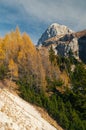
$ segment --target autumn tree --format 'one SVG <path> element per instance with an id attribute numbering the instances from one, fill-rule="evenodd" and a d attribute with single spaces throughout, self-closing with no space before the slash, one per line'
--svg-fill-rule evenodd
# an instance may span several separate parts
<path id="1" fill-rule="evenodd" d="M 2 48 L 1 43 L 0 46 L 0 66 L 2 64 L 4 59 L 5 59 L 5 53 L 3 49 Z"/>
<path id="2" fill-rule="evenodd" d="M 14 59 L 10 59 L 9 61 L 8 70 L 9 68 L 9 73 L 8 73 L 10 77 L 10 79 L 11 81 L 17 79 L 18 77 L 18 68 L 17 64 L 12 60 Z"/>
<path id="3" fill-rule="evenodd" d="M 52 44 L 49 50 L 49 57 L 51 64 L 54 63 L 55 63 L 56 56 L 55 55 L 55 51 L 53 49 Z"/>

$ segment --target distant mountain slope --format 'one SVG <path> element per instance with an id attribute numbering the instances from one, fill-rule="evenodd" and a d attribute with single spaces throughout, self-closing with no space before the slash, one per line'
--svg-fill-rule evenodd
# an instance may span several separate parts
<path id="1" fill-rule="evenodd" d="M 38 111 L 31 105 L 23 100 L 17 96 L 14 95 L 8 91 L 4 89 L 2 91 L 0 88 L 0 130 L 6 130 L 10 129 L 11 130 L 56 130 L 56 128 L 55 128 L 49 124 L 46 120 L 43 119 Z"/>
<path id="2" fill-rule="evenodd" d="M 86 36 L 86 30 L 81 31 L 77 32 L 76 31 L 75 35 L 78 39 L 79 38 L 85 36 Z"/>

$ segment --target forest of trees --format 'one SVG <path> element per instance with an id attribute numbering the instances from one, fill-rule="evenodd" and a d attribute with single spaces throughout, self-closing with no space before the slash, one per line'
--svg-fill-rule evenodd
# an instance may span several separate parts
<path id="1" fill-rule="evenodd" d="M 70 52 L 69 57 L 70 58 L 66 57 L 56 56 L 52 47 L 51 45 L 50 49 L 48 54 L 45 49 L 41 51 L 37 49 L 36 48 L 31 41 L 28 35 L 25 33 L 21 35 L 18 28 L 17 27 L 16 31 L 6 35 L 3 39 L 0 40 L 0 80 L 8 79 L 14 82 L 19 85 L 18 91 L 20 92 L 20 96 L 27 101 L 33 104 L 35 104 L 45 109 L 53 119 L 54 119 L 66 130 L 86 130 L 86 73 L 85 64 L 76 60 Z M 68 82 L 66 83 L 64 79 L 62 78 L 62 74 L 63 75 L 68 78 Z M 72 71 L 71 67 L 73 66 L 75 67 Z"/>

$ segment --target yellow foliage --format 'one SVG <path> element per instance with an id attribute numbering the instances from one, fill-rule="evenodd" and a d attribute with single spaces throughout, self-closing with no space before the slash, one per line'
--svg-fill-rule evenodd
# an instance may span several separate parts
<path id="1" fill-rule="evenodd" d="M 1 41 L 0 48 L 0 60 L 4 61 L 4 65 L 9 69 L 9 75 L 11 79 L 13 79 L 19 77 L 27 76 L 29 79 L 30 75 L 34 79 L 37 86 L 46 86 L 46 75 L 50 77 L 53 77 L 53 73 L 57 75 L 58 75 L 55 67 L 52 67 L 50 63 L 49 58 L 48 51 L 46 50 L 41 50 L 41 54 L 40 51 L 36 49 L 36 48 L 32 42 L 29 36 L 25 33 L 22 35 L 21 36 L 18 26 L 15 31 L 16 32 L 11 32 L 11 33 L 6 35 Z"/>
<path id="2" fill-rule="evenodd" d="M 14 59 L 10 59 L 9 62 L 8 68 L 9 68 L 11 78 L 13 79 L 13 77 L 18 77 L 18 68 L 17 64 L 12 60 Z"/>
<path id="3" fill-rule="evenodd" d="M 5 54 L 4 49 L 3 51 L 1 44 L 0 46 L 0 61 L 4 60 L 5 56 Z"/>

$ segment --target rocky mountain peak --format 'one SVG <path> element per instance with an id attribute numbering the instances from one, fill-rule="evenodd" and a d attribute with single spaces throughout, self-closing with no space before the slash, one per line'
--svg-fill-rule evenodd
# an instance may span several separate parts
<path id="1" fill-rule="evenodd" d="M 42 44 L 42 43 L 52 37 L 59 36 L 57 35 L 61 35 L 65 34 L 63 35 L 73 33 L 73 31 L 66 26 L 65 25 L 61 25 L 57 23 L 54 23 L 50 25 L 42 35 L 38 42 L 38 45 Z"/>

